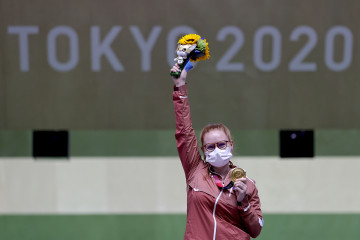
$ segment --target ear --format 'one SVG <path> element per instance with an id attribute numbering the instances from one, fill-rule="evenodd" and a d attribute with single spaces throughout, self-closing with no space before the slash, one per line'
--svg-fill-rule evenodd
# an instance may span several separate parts
<path id="1" fill-rule="evenodd" d="M 233 150 L 234 143 L 233 140 L 230 140 L 231 150 L 232 152 Z"/>
<path id="2" fill-rule="evenodd" d="M 206 156 L 204 151 L 204 147 L 201 147 L 201 148 L 203 155 L 203 161 L 206 162 Z"/>

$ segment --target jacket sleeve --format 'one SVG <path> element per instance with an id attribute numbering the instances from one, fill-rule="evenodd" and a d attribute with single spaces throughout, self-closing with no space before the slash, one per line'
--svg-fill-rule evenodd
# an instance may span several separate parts
<path id="1" fill-rule="evenodd" d="M 262 229 L 264 223 L 262 215 L 261 206 L 260 200 L 258 195 L 258 191 L 255 185 L 255 182 L 252 182 L 252 190 L 249 195 L 248 193 L 246 196 L 242 202 L 241 201 L 241 206 L 238 206 L 239 213 L 244 222 L 246 228 L 248 233 L 252 238 L 256 238 L 260 233 Z"/>
<path id="2" fill-rule="evenodd" d="M 175 136 L 177 144 L 177 148 L 178 152 L 186 177 L 186 181 L 190 180 L 191 176 L 195 169 L 201 161 L 201 156 L 199 152 L 195 132 L 193 128 L 190 113 L 190 108 L 187 95 L 187 86 L 183 85 L 175 89 L 173 93 L 173 101 L 175 110 L 176 130 Z"/>

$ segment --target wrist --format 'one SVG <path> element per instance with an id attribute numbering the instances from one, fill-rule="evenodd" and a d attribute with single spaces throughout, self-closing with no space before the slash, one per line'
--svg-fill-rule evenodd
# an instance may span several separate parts
<path id="1" fill-rule="evenodd" d="M 240 206 L 244 208 L 246 208 L 249 204 L 248 198 L 245 194 L 245 196 L 242 200 L 237 202 L 238 204 L 238 206 Z"/>
<path id="2" fill-rule="evenodd" d="M 183 85 L 182 85 L 178 87 L 175 85 L 174 86 L 174 91 L 178 91 L 180 95 L 185 96 L 187 95 L 187 85 L 185 84 Z"/>
<path id="3" fill-rule="evenodd" d="M 174 86 L 178 87 L 182 86 L 186 84 L 185 82 L 179 82 L 174 84 L 176 85 Z"/>

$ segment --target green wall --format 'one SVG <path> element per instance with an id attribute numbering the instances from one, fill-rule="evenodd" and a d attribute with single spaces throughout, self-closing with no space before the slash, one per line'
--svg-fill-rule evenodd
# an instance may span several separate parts
<path id="1" fill-rule="evenodd" d="M 177 152 L 174 134 L 175 130 L 135 130 L 113 131 L 82 131 L 78 130 L 70 131 L 70 156 L 176 156 Z M 349 130 L 315 130 L 315 156 L 360 156 L 360 129 L 351 129 Z M 238 156 L 279 156 L 279 130 L 236 130 L 232 132 L 235 143 L 235 154 Z M 27 157 L 32 155 L 32 132 L 19 130 L 15 131 L 7 130 L 0 130 L 0 157 Z M 198 136 L 200 131 L 196 130 Z"/>
<path id="2" fill-rule="evenodd" d="M 186 216 L 182 214 L 164 214 L 162 215 L 12 215 L 0 216 L 0 240 L 7 240 L 114 240 L 137 239 L 160 240 L 177 240 L 183 239 L 186 221 Z M 265 225 L 258 239 L 263 240 L 342 240 L 355 240 L 359 239 L 360 231 L 360 214 L 264 214 Z"/>

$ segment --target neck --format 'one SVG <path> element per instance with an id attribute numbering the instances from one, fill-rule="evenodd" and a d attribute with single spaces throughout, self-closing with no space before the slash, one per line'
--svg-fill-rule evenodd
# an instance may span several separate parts
<path id="1" fill-rule="evenodd" d="M 216 167 L 212 166 L 215 172 L 221 176 L 223 180 L 227 177 L 226 176 L 230 170 L 230 168 L 229 164 L 224 165 L 226 166 L 220 167 Z"/>

